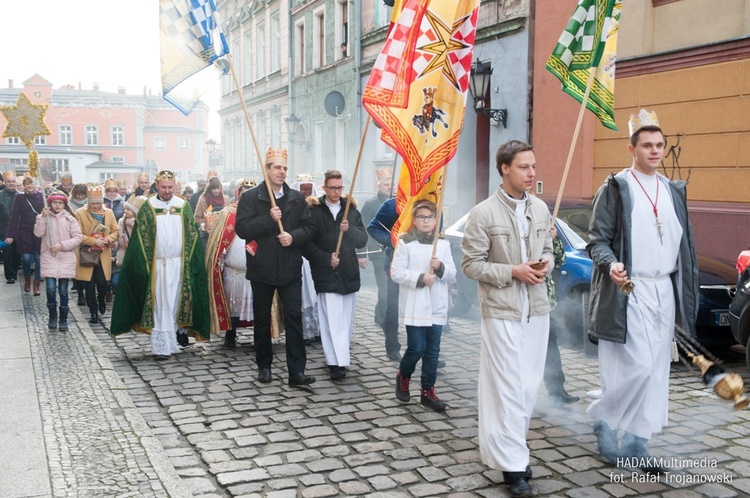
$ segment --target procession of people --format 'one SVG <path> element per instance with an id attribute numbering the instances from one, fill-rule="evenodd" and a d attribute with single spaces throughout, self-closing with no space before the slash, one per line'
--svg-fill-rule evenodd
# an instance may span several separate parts
<path id="1" fill-rule="evenodd" d="M 164 362 L 194 342 L 222 335 L 225 348 L 238 347 L 238 328 L 250 326 L 258 383 L 274 382 L 272 343 L 281 336 L 286 348 L 287 385 L 307 389 L 317 380 L 306 372 L 308 342 L 319 337 L 331 380 L 340 381 L 352 372 L 352 343 L 356 338 L 355 299 L 360 287 L 360 270 L 368 263 L 359 252 L 367 248 L 379 289 L 373 320 L 383 329 L 386 355 L 394 364 L 395 399 L 410 402 L 409 382 L 421 360 L 420 404 L 439 413 L 450 407 L 436 395 L 442 329 L 448 322 L 449 286 L 459 266 L 467 277 L 478 281 L 482 339 L 478 365 L 479 447 L 483 463 L 502 472 L 513 496 L 532 495 L 529 445 L 525 442 L 550 348 L 554 352 L 555 390 L 549 393 L 562 404 L 579 400 L 565 391 L 559 352 L 550 331 L 550 314 L 556 305 L 550 272 L 564 257 L 547 205 L 530 194 L 537 168 L 532 146 L 513 139 L 497 148 L 496 166 L 502 181 L 493 194 L 470 211 L 463 235 L 463 260 L 454 262 L 447 242 L 441 239 L 438 206 L 429 200 L 414 203 L 411 225 L 395 240 L 390 232 L 399 214 L 391 194 L 392 171 L 377 170 L 378 191 L 360 212 L 339 171 L 327 170 L 317 187 L 311 175 L 299 174 L 290 187 L 287 150 L 268 148 L 263 182 L 242 178 L 228 195 L 216 175 L 204 180 L 200 191 L 179 191 L 174 172 L 160 171 L 153 180 L 142 174 L 131 192 L 113 179 L 101 185 L 74 184 L 69 176 L 46 195 L 33 177 L 24 176 L 19 184 L 14 172 L 6 172 L 0 198 L 0 227 L 7 284 L 14 284 L 21 266 L 24 291 L 39 296 L 41 280 L 45 279 L 50 330 L 68 331 L 68 293 L 72 283 L 93 324 L 102 323 L 112 293 L 110 332 L 115 335 L 137 332 L 150 334 L 153 358 Z M 648 461 L 647 441 L 667 424 L 670 353 L 675 322 L 690 332 L 697 314 L 698 284 L 694 244 L 686 207 L 685 183 L 667 180 L 656 171 L 664 155 L 665 139 L 656 115 L 643 110 L 630 118 L 630 167 L 608 178 L 596 194 L 588 248 L 594 262 L 589 333 L 599 344 L 599 364 L 602 394 L 588 409 L 601 456 L 616 466 L 624 458 L 641 459 L 643 472 L 660 473 L 669 470 Z M 639 290 L 631 296 L 621 292 L 622 285 L 633 281 Z M 406 327 L 406 350 L 401 355 L 400 324 Z"/>

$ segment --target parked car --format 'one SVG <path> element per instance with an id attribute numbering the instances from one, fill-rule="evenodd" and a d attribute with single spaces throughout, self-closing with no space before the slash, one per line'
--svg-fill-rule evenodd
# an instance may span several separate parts
<path id="1" fill-rule="evenodd" d="M 558 308 L 551 316 L 551 326 L 555 327 L 560 341 L 580 346 L 589 353 L 595 352 L 595 346 L 589 342 L 587 336 L 590 283 L 593 263 L 586 249 L 588 241 L 588 226 L 593 211 L 590 205 L 576 204 L 564 205 L 560 209 L 555 223 L 566 253 L 566 263 L 560 268 L 554 270 L 552 275 L 556 285 Z M 729 324 L 729 305 L 734 294 L 736 273 L 731 264 L 719 259 L 698 255 L 700 290 L 699 314 L 696 324 L 698 342 L 708 347 L 727 347 L 735 343 Z M 449 314 L 456 316 L 466 313 L 473 305 L 478 305 L 477 287 L 476 282 L 467 278 L 460 269 L 460 263 L 463 255 L 461 243 L 468 213 L 447 229 L 444 236 L 450 241 L 454 259 L 459 270 L 453 304 Z M 750 317 L 747 322 L 750 328 Z"/>
<path id="2" fill-rule="evenodd" d="M 750 345 L 748 342 L 750 338 L 750 250 L 746 250 L 741 252 L 738 258 L 736 267 L 738 274 L 736 288 L 736 293 L 729 307 L 728 318 L 734 339 L 741 345 L 745 346 L 746 352 L 746 362 L 750 370 Z"/>

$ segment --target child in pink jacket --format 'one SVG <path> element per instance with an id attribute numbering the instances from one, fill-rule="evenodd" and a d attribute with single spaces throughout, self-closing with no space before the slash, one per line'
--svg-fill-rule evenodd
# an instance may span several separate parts
<path id="1" fill-rule="evenodd" d="M 76 270 L 76 256 L 75 249 L 80 245 L 82 237 L 80 225 L 68 206 L 68 198 L 62 191 L 53 191 L 47 198 L 47 205 L 37 217 L 34 228 L 34 235 L 41 239 L 41 250 L 40 254 L 41 268 L 41 277 L 45 279 L 49 317 L 49 330 L 58 330 L 58 318 L 56 298 L 57 290 L 60 295 L 59 320 L 59 331 L 67 331 L 69 279 L 75 278 Z"/>

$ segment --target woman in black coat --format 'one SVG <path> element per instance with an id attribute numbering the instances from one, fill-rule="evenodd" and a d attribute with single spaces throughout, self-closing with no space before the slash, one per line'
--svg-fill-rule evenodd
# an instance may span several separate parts
<path id="1" fill-rule="evenodd" d="M 39 297 L 41 280 L 40 265 L 40 256 L 41 240 L 34 235 L 33 231 L 37 215 L 41 214 L 45 204 L 43 194 L 38 190 L 32 177 L 26 176 L 23 180 L 23 193 L 17 196 L 13 205 L 6 241 L 16 242 L 16 251 L 21 254 L 23 271 L 25 280 L 24 287 L 25 292 L 30 292 L 31 268 L 32 261 L 35 267 L 34 276 L 34 295 Z"/>

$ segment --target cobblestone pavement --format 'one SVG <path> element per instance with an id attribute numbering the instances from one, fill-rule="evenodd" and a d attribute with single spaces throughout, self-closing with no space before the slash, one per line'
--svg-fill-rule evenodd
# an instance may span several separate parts
<path id="1" fill-rule="evenodd" d="M 452 332 L 443 334 L 441 357 L 448 365 L 440 370 L 436 389 L 450 407 L 444 414 L 432 413 L 414 401 L 403 405 L 394 399 L 394 382 L 398 364 L 386 360 L 382 332 L 372 321 L 375 294 L 365 290 L 359 293 L 352 365 L 345 380 L 334 383 L 329 379 L 320 342 L 308 348 L 308 371 L 319 379 L 310 391 L 287 387 L 283 344 L 274 345 L 274 381 L 265 385 L 256 382 L 251 330 L 241 330 L 237 350 L 224 349 L 219 338 L 209 343 L 194 344 L 166 362 L 156 362 L 151 357 L 148 335 L 130 334 L 112 339 L 102 326 L 94 330 L 137 408 L 165 449 L 185 485 L 196 496 L 328 497 L 361 495 L 379 497 L 469 496 L 502 497 L 510 495 L 500 473 L 482 465 L 477 444 L 477 375 L 480 338 L 478 319 L 451 319 Z M 649 443 L 653 455 L 680 458 L 676 471 L 651 482 L 640 472 L 614 469 L 598 456 L 585 401 L 562 408 L 550 404 L 542 388 L 528 438 L 532 452 L 533 486 L 538 496 L 617 497 L 629 496 L 708 497 L 750 496 L 750 411 L 736 411 L 702 386 L 696 370 L 676 363 L 672 368 L 670 426 Z M 569 348 L 562 351 L 568 390 L 579 395 L 597 387 L 597 361 Z M 738 353 L 727 352 L 727 366 L 748 380 L 747 370 Z M 100 420 L 90 420 L 83 433 L 104 423 Z M 108 420 L 104 429 L 120 431 L 119 424 Z M 132 451 L 126 446 L 110 448 L 117 453 Z M 64 354 L 51 344 L 46 354 Z M 137 453 L 127 459 L 139 463 Z"/>
<path id="2" fill-rule="evenodd" d="M 74 310 L 68 332 L 48 332 L 46 298 L 24 293 L 22 298 L 32 354 L 51 484 L 52 496 L 190 496 L 189 491 L 176 473 L 163 449 L 132 402 L 129 395 L 85 320 Z M 16 288 L 8 291 L 21 293 Z"/>

